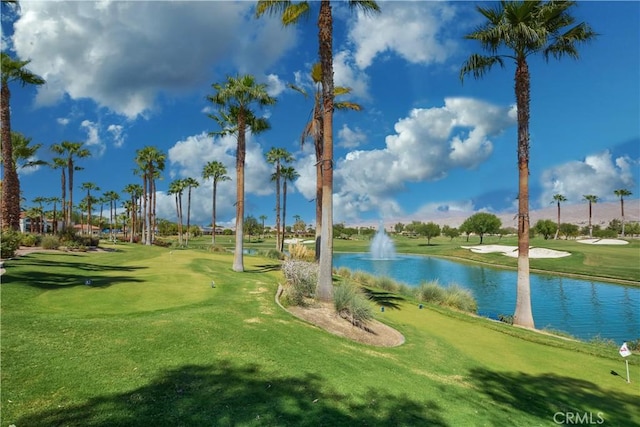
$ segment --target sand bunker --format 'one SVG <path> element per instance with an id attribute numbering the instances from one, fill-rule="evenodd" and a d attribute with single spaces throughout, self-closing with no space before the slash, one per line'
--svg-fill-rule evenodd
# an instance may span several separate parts
<path id="1" fill-rule="evenodd" d="M 577 242 L 586 244 L 607 245 L 624 245 L 629 243 L 628 241 L 617 239 L 583 239 L 581 240 L 577 240 Z"/>
<path id="2" fill-rule="evenodd" d="M 470 250 L 475 253 L 501 253 L 508 257 L 518 258 L 518 251 L 517 246 L 497 245 L 483 245 L 481 246 L 462 246 L 462 248 Z M 529 252 L 529 258 L 559 258 L 569 256 L 572 254 L 568 252 L 554 250 L 550 249 L 530 247 Z"/>

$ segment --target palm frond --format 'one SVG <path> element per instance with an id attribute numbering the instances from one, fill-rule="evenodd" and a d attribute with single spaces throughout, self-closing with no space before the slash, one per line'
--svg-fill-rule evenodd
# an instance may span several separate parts
<path id="1" fill-rule="evenodd" d="M 461 81 L 464 81 L 464 77 L 470 73 L 476 79 L 482 78 L 494 65 L 498 64 L 502 67 L 504 67 L 503 59 L 499 56 L 485 56 L 477 54 L 472 54 L 469 58 L 462 66 L 460 72 L 460 77 Z"/>

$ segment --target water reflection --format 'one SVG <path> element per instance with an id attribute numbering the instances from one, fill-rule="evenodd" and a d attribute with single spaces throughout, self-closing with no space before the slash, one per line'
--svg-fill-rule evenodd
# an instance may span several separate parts
<path id="1" fill-rule="evenodd" d="M 564 331 L 579 338 L 588 339 L 598 336 L 619 342 L 640 338 L 640 288 L 547 275 L 531 274 L 531 293 L 534 318 L 537 327 Z M 513 271 L 495 269 L 484 266 L 458 263 L 438 258 L 418 256 L 402 256 L 396 261 L 373 261 L 365 254 L 334 254 L 334 266 L 364 271 L 380 276 L 387 276 L 410 285 L 418 285 L 423 282 L 436 280 L 442 285 L 457 284 L 471 290 L 478 303 L 478 313 L 495 317 L 499 314 L 512 314 L 515 307 L 517 273 Z"/>

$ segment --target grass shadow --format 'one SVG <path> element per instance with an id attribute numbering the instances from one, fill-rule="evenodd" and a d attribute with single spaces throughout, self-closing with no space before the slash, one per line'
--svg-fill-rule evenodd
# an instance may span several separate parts
<path id="1" fill-rule="evenodd" d="M 271 378 L 257 366 L 236 366 L 224 361 L 216 365 L 187 365 L 166 371 L 144 386 L 126 392 L 96 396 L 81 404 L 43 409 L 15 420 L 5 420 L 14 424 L 36 427 L 57 425 L 107 427 L 116 426 L 261 426 L 266 425 L 289 426 L 344 426 L 359 425 L 378 426 L 415 425 L 446 426 L 440 415 L 441 408 L 431 400 L 414 400 L 407 396 L 400 397 L 388 394 L 382 389 L 369 390 L 361 396 L 344 395 L 328 388 L 321 376 L 308 373 L 300 376 Z"/>
<path id="2" fill-rule="evenodd" d="M 376 305 L 383 306 L 387 308 L 396 309 L 400 308 L 398 302 L 406 300 L 405 298 L 396 294 L 389 292 L 376 290 L 369 288 L 363 286 L 362 288 L 365 294 L 369 300 L 373 301 Z"/>
<path id="3" fill-rule="evenodd" d="M 631 425 L 632 415 L 637 409 L 638 401 L 637 386 L 629 386 L 629 394 L 606 390 L 594 383 L 583 380 L 550 373 L 535 375 L 518 372 L 499 372 L 479 368 L 470 370 L 470 378 L 476 389 L 498 404 L 511 406 L 515 410 L 527 413 L 537 417 L 553 425 L 555 413 L 559 413 L 563 416 L 568 413 L 584 415 L 592 414 L 593 419 L 597 420 L 600 413 L 605 425 L 620 426 Z M 580 406 L 576 408 L 576 402 L 580 402 Z"/>
<path id="4" fill-rule="evenodd" d="M 275 263 L 271 264 L 266 264 L 258 265 L 254 266 L 257 268 L 245 269 L 246 274 L 247 273 L 264 273 L 268 272 L 277 271 L 281 269 L 281 265 L 278 263 Z"/>

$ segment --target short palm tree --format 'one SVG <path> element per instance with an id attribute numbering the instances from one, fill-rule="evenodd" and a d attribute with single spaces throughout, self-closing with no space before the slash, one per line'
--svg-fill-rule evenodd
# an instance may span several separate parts
<path id="1" fill-rule="evenodd" d="M 268 217 L 267 216 L 263 214 L 264 215 L 260 215 L 259 218 L 261 221 L 261 229 L 262 239 L 264 239 L 265 226 L 265 222 Z"/>
<path id="2" fill-rule="evenodd" d="M 61 199 L 57 197 L 50 197 L 46 198 L 46 203 L 48 203 L 53 204 L 52 215 L 52 233 L 55 234 L 58 232 L 57 210 L 57 203 L 61 203 Z"/>
<path id="3" fill-rule="evenodd" d="M 213 183 L 212 188 L 212 220 L 211 224 L 212 228 L 212 245 L 215 245 L 216 223 L 216 209 L 217 187 L 218 183 L 230 180 L 230 177 L 227 176 L 227 170 L 223 163 L 216 161 L 209 161 L 204 167 L 202 173 L 203 179 L 212 179 Z"/>
<path id="4" fill-rule="evenodd" d="M 561 222 L 561 202 L 565 202 L 567 200 L 565 196 L 561 194 L 554 194 L 552 203 L 555 202 L 557 203 L 557 229 L 555 235 L 554 240 L 557 240 L 560 228 Z"/>
<path id="5" fill-rule="evenodd" d="M 84 142 L 77 142 L 63 141 L 62 143 L 52 145 L 51 150 L 55 153 L 61 155 L 66 165 L 67 171 L 68 190 L 69 198 L 66 213 L 65 224 L 68 226 L 72 225 L 73 197 L 73 191 L 74 187 L 73 183 L 74 177 L 74 172 L 83 169 L 75 164 L 76 159 L 89 157 L 91 154 L 89 150 L 84 147 Z"/>
<path id="6" fill-rule="evenodd" d="M 624 203 L 624 197 L 626 197 L 632 195 L 631 191 L 627 189 L 616 189 L 615 191 L 614 189 L 614 194 L 619 197 L 621 208 L 622 228 L 622 232 L 621 234 L 623 238 L 625 235 L 625 224 Z"/>
<path id="7" fill-rule="evenodd" d="M 111 190 L 104 193 L 102 199 L 109 203 L 109 222 L 110 238 L 113 242 L 115 240 L 114 229 L 114 217 L 116 213 L 117 205 L 117 201 L 120 200 L 120 195 L 115 191 Z"/>
<path id="8" fill-rule="evenodd" d="M 254 135 L 269 128 L 269 122 L 264 118 L 256 117 L 252 109 L 253 105 L 262 107 L 275 104 L 276 99 L 267 94 L 266 84 L 258 84 L 253 76 L 248 75 L 233 77 L 229 76 L 224 84 L 217 83 L 213 84 L 214 93 L 206 98 L 218 107 L 218 112 L 209 116 L 220 125 L 221 131 L 213 133 L 221 135 L 235 134 L 237 138 L 236 163 L 236 233 L 233 270 L 237 272 L 244 272 L 243 253 L 243 231 L 245 192 L 245 182 L 246 133 L 249 129 Z"/>
<path id="9" fill-rule="evenodd" d="M 138 220 L 137 214 L 139 205 L 139 200 L 143 194 L 143 189 L 141 185 L 137 184 L 129 184 L 125 186 L 123 191 L 130 195 L 130 225 L 129 242 L 133 244 L 138 228 L 137 226 Z"/>
<path id="10" fill-rule="evenodd" d="M 187 191 L 187 214 L 186 237 L 186 245 L 188 246 L 189 241 L 190 229 L 190 217 L 191 199 L 192 189 L 199 187 L 199 182 L 193 178 L 190 177 L 183 179 L 184 184 Z"/>
<path id="11" fill-rule="evenodd" d="M 592 224 L 592 205 L 598 202 L 599 200 L 598 196 L 594 195 L 583 195 L 583 199 L 588 202 L 588 222 L 589 234 L 589 238 L 592 238 L 592 233 L 593 229 Z"/>
<path id="12" fill-rule="evenodd" d="M 319 267 L 317 296 L 321 300 L 328 301 L 332 300 L 333 290 L 333 273 L 332 269 L 333 243 L 333 114 L 334 107 L 333 32 L 333 21 L 331 0 L 320 0 L 317 25 L 318 29 L 319 55 L 322 77 L 322 130 L 323 139 L 322 150 L 322 224 L 326 224 L 321 230 Z M 258 0 L 256 10 L 256 16 L 260 17 L 264 14 L 275 14 L 281 16 L 282 24 L 286 26 L 297 23 L 303 17 L 308 16 L 313 2 L 307 1 L 294 2 L 288 1 Z M 380 12 L 380 8 L 375 0 L 349 0 L 348 4 L 353 9 L 358 9 L 366 13 Z"/>
<path id="13" fill-rule="evenodd" d="M 183 244 L 183 224 L 182 197 L 185 186 L 186 187 L 185 183 L 183 179 L 178 179 L 171 182 L 169 186 L 168 194 L 174 195 L 174 199 L 176 208 L 177 223 L 178 233 L 178 242 L 181 247 Z"/>
<path id="14" fill-rule="evenodd" d="M 286 166 L 281 168 L 281 173 L 283 181 L 283 200 L 282 227 L 283 235 L 281 241 L 281 246 L 279 249 L 282 253 L 284 249 L 284 241 L 286 226 L 286 210 L 287 188 L 287 183 L 295 181 L 299 176 L 298 172 L 291 166 Z"/>
<path id="15" fill-rule="evenodd" d="M 38 204 L 37 211 L 40 215 L 38 219 L 39 224 L 38 233 L 43 234 L 44 234 L 45 230 L 45 213 L 44 209 L 43 204 L 46 203 L 47 199 L 48 198 L 40 196 L 33 199 L 32 202 Z"/>
<path id="16" fill-rule="evenodd" d="M 20 185 L 14 161 L 11 126 L 10 92 L 9 83 L 14 82 L 20 83 L 23 87 L 27 85 L 41 85 L 45 83 L 44 79 L 25 68 L 30 61 L 22 61 L 13 58 L 5 52 L 1 52 L 0 83 L 0 135 L 3 169 L 3 189 L 1 197 L 0 222 L 1 228 L 8 228 L 19 231 L 20 215 Z"/>
<path id="17" fill-rule="evenodd" d="M 568 11 L 576 4 L 572 1 L 552 2 L 532 1 L 502 1 L 493 7 L 477 6 L 477 10 L 485 19 L 485 23 L 465 37 L 471 40 L 478 40 L 488 55 L 472 54 L 462 66 L 460 73 L 461 79 L 470 74 L 479 79 L 495 65 L 504 66 L 504 59 L 514 60 L 516 66 L 515 75 L 515 92 L 517 108 L 518 136 L 517 152 L 518 156 L 519 189 L 518 198 L 518 270 L 516 307 L 514 317 L 514 324 L 534 329 L 534 324 L 531 306 L 529 268 L 529 154 L 530 78 L 528 60 L 530 56 L 542 53 L 546 60 L 550 57 L 559 58 L 566 56 L 578 58 L 577 44 L 592 40 L 596 35 L 586 23 L 575 24 L 575 19 Z"/>
<path id="18" fill-rule="evenodd" d="M 281 226 L 281 219 L 280 204 L 281 198 L 280 191 L 282 187 L 281 184 L 281 170 L 284 164 L 292 162 L 294 159 L 292 155 L 285 149 L 272 147 L 266 154 L 266 159 L 268 163 L 275 165 L 275 170 L 271 178 L 276 184 L 276 203 L 275 207 L 276 217 L 276 249 L 282 252 L 283 248 L 282 236 L 284 236 L 284 230 Z"/>
<path id="19" fill-rule="evenodd" d="M 90 235 L 92 230 L 91 228 L 92 224 L 92 205 L 94 201 L 98 200 L 90 195 L 92 190 L 99 191 L 100 189 L 95 183 L 89 182 L 83 182 L 80 188 L 87 191 L 86 199 L 87 203 L 87 218 Z"/>

